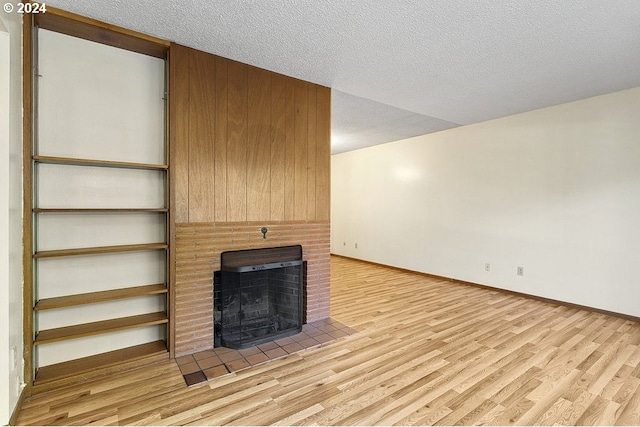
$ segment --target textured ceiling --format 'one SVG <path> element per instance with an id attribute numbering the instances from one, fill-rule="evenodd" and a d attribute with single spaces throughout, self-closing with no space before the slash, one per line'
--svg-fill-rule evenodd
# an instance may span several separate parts
<path id="1" fill-rule="evenodd" d="M 454 123 L 396 108 L 380 103 L 333 90 L 332 95 L 332 153 L 335 154 L 378 144 L 426 134 L 458 126 Z"/>
<path id="2" fill-rule="evenodd" d="M 436 1 L 414 0 L 120 0 L 48 0 L 47 4 L 170 40 L 195 48 L 333 88 L 333 153 L 409 136 L 477 122 L 633 87 L 640 86 L 640 0 L 536 0 Z"/>

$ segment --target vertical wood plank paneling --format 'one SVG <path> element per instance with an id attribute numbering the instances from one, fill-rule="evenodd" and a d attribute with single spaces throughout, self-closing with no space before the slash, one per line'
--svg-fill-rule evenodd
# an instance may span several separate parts
<path id="1" fill-rule="evenodd" d="M 215 217 L 214 196 L 215 181 L 214 170 L 215 100 L 215 56 L 194 50 L 190 50 L 189 55 L 189 193 L 189 222 L 196 222 L 213 221 Z"/>
<path id="2" fill-rule="evenodd" d="M 215 184 L 214 193 L 215 221 L 219 222 L 223 222 L 227 220 L 227 155 L 228 107 L 228 60 L 220 57 L 215 57 L 215 84 L 216 88 L 215 111 L 215 134 L 214 157 L 214 166 Z"/>
<path id="3" fill-rule="evenodd" d="M 246 199 L 247 189 L 247 95 L 247 80 L 248 66 L 234 61 L 228 61 L 228 129 L 227 152 L 227 221 L 246 221 L 247 209 Z"/>
<path id="4" fill-rule="evenodd" d="M 285 211 L 285 220 L 293 220 L 295 216 L 295 119 L 296 115 L 295 92 L 295 88 L 297 81 L 288 77 L 286 81 L 285 106 L 285 114 L 286 118 L 285 125 L 285 156 L 284 163 L 285 185 L 284 191 Z"/>
<path id="5" fill-rule="evenodd" d="M 317 124 L 316 189 L 316 220 L 330 220 L 330 172 L 331 116 L 331 89 L 323 86 L 317 86 Z"/>
<path id="6" fill-rule="evenodd" d="M 169 87 L 170 107 L 169 111 L 170 117 L 170 143 L 172 156 L 170 160 L 171 168 L 170 167 L 173 200 L 172 207 L 172 216 L 176 222 L 187 222 L 189 210 L 189 114 L 189 48 L 172 43 L 170 50 L 170 74 Z"/>
<path id="7" fill-rule="evenodd" d="M 180 46 L 175 45 L 171 88 L 175 117 L 171 118 L 171 133 L 175 148 L 172 160 L 175 170 L 175 217 L 177 222 L 292 220 L 312 220 L 329 217 L 329 181 L 330 89 Z"/>
<path id="8" fill-rule="evenodd" d="M 295 165 L 294 169 L 295 175 L 295 187 L 294 220 L 304 220 L 307 215 L 307 166 L 308 122 L 308 83 L 301 81 L 296 81 L 295 88 Z"/>
<path id="9" fill-rule="evenodd" d="M 270 130 L 271 120 L 271 73 L 265 70 L 254 67 L 248 67 L 248 136 L 247 159 L 247 221 L 264 221 L 270 218 L 270 158 L 271 134 Z"/>
<path id="10" fill-rule="evenodd" d="M 305 219 L 312 220 L 316 218 L 316 175 L 317 125 L 317 107 L 316 103 L 317 99 L 316 92 L 317 85 L 312 84 L 308 84 L 308 114 L 307 159 L 307 188 L 306 192 L 307 202 L 307 207 Z"/>
<path id="11" fill-rule="evenodd" d="M 271 162 L 271 204 L 270 219 L 273 221 L 283 221 L 285 217 L 285 164 L 286 142 L 286 77 L 282 75 L 273 73 L 271 79 L 272 79 L 271 102 Z"/>

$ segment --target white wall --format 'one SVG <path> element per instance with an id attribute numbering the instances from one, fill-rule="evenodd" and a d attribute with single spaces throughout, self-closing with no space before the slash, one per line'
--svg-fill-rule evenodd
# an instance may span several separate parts
<path id="1" fill-rule="evenodd" d="M 628 90 L 333 156 L 332 165 L 332 253 L 338 254 L 635 316 L 640 316 L 640 289 L 637 268 L 640 263 L 640 87 Z M 524 267 L 524 276 L 516 275 L 518 265 Z M 485 263 L 490 263 L 490 272 L 485 271 Z"/>
<path id="2" fill-rule="evenodd" d="M 23 369 L 22 358 L 23 349 L 22 342 L 22 169 L 22 130 L 21 27 L 20 15 L 1 13 L 0 18 L 0 397 L 0 424 L 6 425 L 18 401 Z M 13 348 L 16 355 L 14 364 Z"/>

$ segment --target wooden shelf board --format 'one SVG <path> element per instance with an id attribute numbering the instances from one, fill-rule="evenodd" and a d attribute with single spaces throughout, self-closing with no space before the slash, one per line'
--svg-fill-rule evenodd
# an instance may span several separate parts
<path id="1" fill-rule="evenodd" d="M 34 208 L 33 213 L 131 213 L 135 213 L 139 212 L 143 213 L 147 212 L 152 213 L 164 213 L 168 212 L 168 208 Z"/>
<path id="2" fill-rule="evenodd" d="M 55 250 L 41 251 L 35 253 L 33 257 L 37 259 L 42 258 L 87 255 L 126 252 L 139 251 L 154 250 L 167 249 L 168 245 L 165 243 L 151 243 L 149 244 L 121 245 L 112 246 L 81 248 Z"/>
<path id="3" fill-rule="evenodd" d="M 168 352 L 164 341 L 156 341 L 131 347 L 125 348 L 87 357 L 59 363 L 52 365 L 41 367 L 37 370 L 35 381 L 35 385 L 39 385 L 46 382 L 57 380 L 67 377 L 72 377 L 80 374 L 129 362 L 157 355 L 167 354 L 168 358 Z"/>
<path id="4" fill-rule="evenodd" d="M 137 32 L 59 9 L 47 4 L 47 12 L 33 16 L 37 27 L 115 47 L 160 58 L 165 60 L 171 42 L 145 34 Z"/>
<path id="5" fill-rule="evenodd" d="M 127 298 L 149 295 L 168 293 L 165 284 L 153 284 L 126 288 L 79 294 L 57 297 L 42 299 L 35 303 L 34 310 L 38 311 L 68 307 Z"/>
<path id="6" fill-rule="evenodd" d="M 166 313 L 162 312 L 151 313 L 121 318 L 107 320 L 45 330 L 39 331 L 33 344 L 37 345 L 68 340 L 122 330 L 140 327 L 168 323 Z"/>
<path id="7" fill-rule="evenodd" d="M 62 157 L 33 155 L 33 160 L 40 163 L 55 164 L 60 164 L 78 166 L 106 167 L 117 168 L 143 169 L 152 170 L 168 170 L 168 165 L 129 162 L 102 160 Z"/>

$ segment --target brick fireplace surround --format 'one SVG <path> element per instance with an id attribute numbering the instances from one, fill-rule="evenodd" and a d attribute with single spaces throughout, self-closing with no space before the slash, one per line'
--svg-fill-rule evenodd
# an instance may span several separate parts
<path id="1" fill-rule="evenodd" d="M 283 221 L 274 222 L 178 223 L 176 227 L 176 268 L 174 305 L 175 349 L 175 357 L 187 355 L 213 348 L 213 272 L 220 269 L 220 254 L 225 251 L 274 247 L 301 244 L 303 249 L 303 259 L 307 262 L 305 322 L 309 323 L 329 317 L 330 245 L 330 221 Z M 261 227 L 267 227 L 266 240 L 260 231 Z"/>

